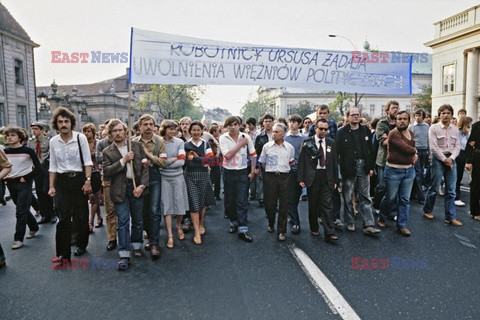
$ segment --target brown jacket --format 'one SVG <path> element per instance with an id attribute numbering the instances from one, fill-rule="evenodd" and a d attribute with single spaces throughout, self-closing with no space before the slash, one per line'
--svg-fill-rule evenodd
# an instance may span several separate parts
<path id="1" fill-rule="evenodd" d="M 113 143 L 103 150 L 103 162 L 102 164 L 105 180 L 110 180 L 111 184 L 110 189 L 110 196 L 113 203 L 124 202 L 126 191 L 127 180 L 126 175 L 127 166 L 122 166 L 120 160 L 122 156 L 115 143 Z M 132 142 L 132 150 L 134 154 L 133 165 L 135 180 L 137 186 L 142 185 L 148 187 L 149 183 L 149 175 L 148 166 L 142 164 L 142 159 L 144 159 L 145 155 L 142 144 L 138 142 Z M 146 194 L 147 189 L 146 188 L 142 195 L 142 196 Z"/>

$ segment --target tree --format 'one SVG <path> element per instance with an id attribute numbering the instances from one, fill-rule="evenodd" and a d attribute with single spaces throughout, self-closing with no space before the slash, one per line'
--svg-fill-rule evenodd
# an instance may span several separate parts
<path id="1" fill-rule="evenodd" d="M 249 101 L 245 103 L 240 112 L 243 118 L 246 119 L 250 117 L 257 119 L 266 114 L 267 113 L 273 113 L 271 100 L 262 96 L 258 97 L 254 100 Z"/>
<path id="2" fill-rule="evenodd" d="M 414 103 L 415 109 L 423 108 L 427 113 L 431 114 L 432 108 L 432 96 L 431 98 L 432 92 L 432 87 L 431 85 L 423 84 L 421 87 L 421 93 L 415 98 Z"/>
<path id="3" fill-rule="evenodd" d="M 330 112 L 334 111 L 338 111 L 342 117 L 343 118 L 346 109 L 347 109 L 351 106 L 349 102 L 353 102 L 353 99 L 351 94 L 349 93 L 339 92 L 337 96 L 334 101 L 330 103 L 329 108 Z"/>
<path id="4" fill-rule="evenodd" d="M 298 103 L 290 110 L 290 114 L 297 114 L 301 116 L 303 118 L 307 116 L 315 111 L 313 107 L 312 103 L 306 100 L 303 100 Z"/>
<path id="5" fill-rule="evenodd" d="M 180 119 L 181 117 L 188 116 L 194 119 L 201 119 L 203 112 L 203 107 L 194 105 L 198 101 L 197 94 L 203 93 L 203 89 L 201 87 L 194 85 L 151 85 L 149 90 L 137 104 L 137 110 L 144 110 L 153 105 L 157 106 L 160 117 L 164 119 Z"/>

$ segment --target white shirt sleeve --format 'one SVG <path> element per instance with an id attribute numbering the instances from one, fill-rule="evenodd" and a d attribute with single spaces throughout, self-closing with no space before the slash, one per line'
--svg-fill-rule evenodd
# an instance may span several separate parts
<path id="1" fill-rule="evenodd" d="M 81 149 L 84 162 L 84 166 L 93 166 L 93 163 L 91 159 L 90 149 L 89 148 L 88 141 L 85 135 L 81 133 L 79 133 L 78 136 L 78 138 L 80 142 Z"/>

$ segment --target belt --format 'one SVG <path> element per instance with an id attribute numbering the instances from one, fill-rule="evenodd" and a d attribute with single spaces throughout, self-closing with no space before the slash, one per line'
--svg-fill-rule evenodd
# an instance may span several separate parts
<path id="1" fill-rule="evenodd" d="M 449 153 L 445 153 L 444 155 L 448 158 L 449 157 L 453 154 Z"/>
<path id="2" fill-rule="evenodd" d="M 79 172 L 71 171 L 67 172 L 61 173 L 58 175 L 66 177 L 70 177 L 70 178 L 79 176 L 84 173 L 82 172 L 84 171 Z"/>
<path id="3" fill-rule="evenodd" d="M 279 172 L 266 172 L 267 174 L 276 175 L 286 175 L 289 173 Z"/>

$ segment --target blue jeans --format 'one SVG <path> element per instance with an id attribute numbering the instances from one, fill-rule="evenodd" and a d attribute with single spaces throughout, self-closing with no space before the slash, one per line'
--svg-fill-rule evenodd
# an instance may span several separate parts
<path id="1" fill-rule="evenodd" d="M 366 174 L 364 168 L 365 164 L 364 160 L 360 159 L 356 161 L 356 173 L 355 177 L 347 178 L 342 177 L 343 181 L 342 180 L 344 203 L 344 218 L 346 223 L 351 224 L 355 223 L 353 204 L 353 196 L 356 189 L 356 191 L 358 212 L 362 215 L 364 227 L 375 226 L 375 222 L 372 209 L 372 202 L 370 196 L 370 178 L 368 174 Z"/>
<path id="2" fill-rule="evenodd" d="M 117 217 L 118 252 L 120 257 L 126 257 L 130 258 L 131 252 L 131 245 L 135 251 L 141 249 L 143 241 L 143 216 L 142 212 L 143 206 L 143 197 L 137 198 L 133 196 L 133 184 L 131 180 L 127 180 L 126 194 L 123 202 L 114 203 Z M 130 231 L 130 216 L 132 221 L 131 232 Z"/>
<path id="3" fill-rule="evenodd" d="M 224 169 L 224 180 L 225 200 L 225 211 L 230 220 L 230 225 L 233 226 L 238 225 L 238 232 L 248 232 L 248 209 L 249 205 L 248 196 L 248 174 L 246 169 L 240 170 L 234 170 Z"/>
<path id="4" fill-rule="evenodd" d="M 434 157 L 432 159 L 432 166 L 431 170 L 432 176 L 432 183 L 428 189 L 425 203 L 423 209 L 424 213 L 432 213 L 434 207 L 437 194 L 443 177 L 445 181 L 445 200 L 444 204 L 445 208 L 445 219 L 456 219 L 456 208 L 454 203 L 456 194 L 455 194 L 457 175 L 456 164 L 453 160 L 454 166 L 452 170 L 441 161 Z"/>
<path id="5" fill-rule="evenodd" d="M 12 199 L 16 206 L 16 229 L 14 237 L 14 240 L 23 242 L 26 231 L 27 224 L 30 230 L 31 231 L 38 231 L 39 227 L 36 220 L 30 211 L 32 191 L 32 181 L 20 182 L 20 178 L 15 178 L 13 179 L 7 180 L 7 185 Z"/>
<path id="6" fill-rule="evenodd" d="M 149 203 L 150 207 L 146 210 L 150 212 L 150 230 L 146 230 L 152 245 L 159 246 L 161 215 L 161 177 L 155 177 L 154 179 L 149 181 L 149 195 L 145 197 L 149 197 Z"/>
<path id="7" fill-rule="evenodd" d="M 413 166 L 407 169 L 394 168 L 387 165 L 385 168 L 385 176 L 384 174 L 386 188 L 386 192 L 380 206 L 381 208 L 381 212 L 389 212 L 393 204 L 398 203 L 397 228 L 408 228 L 410 209 L 410 196 L 415 177 L 415 170 Z"/>

